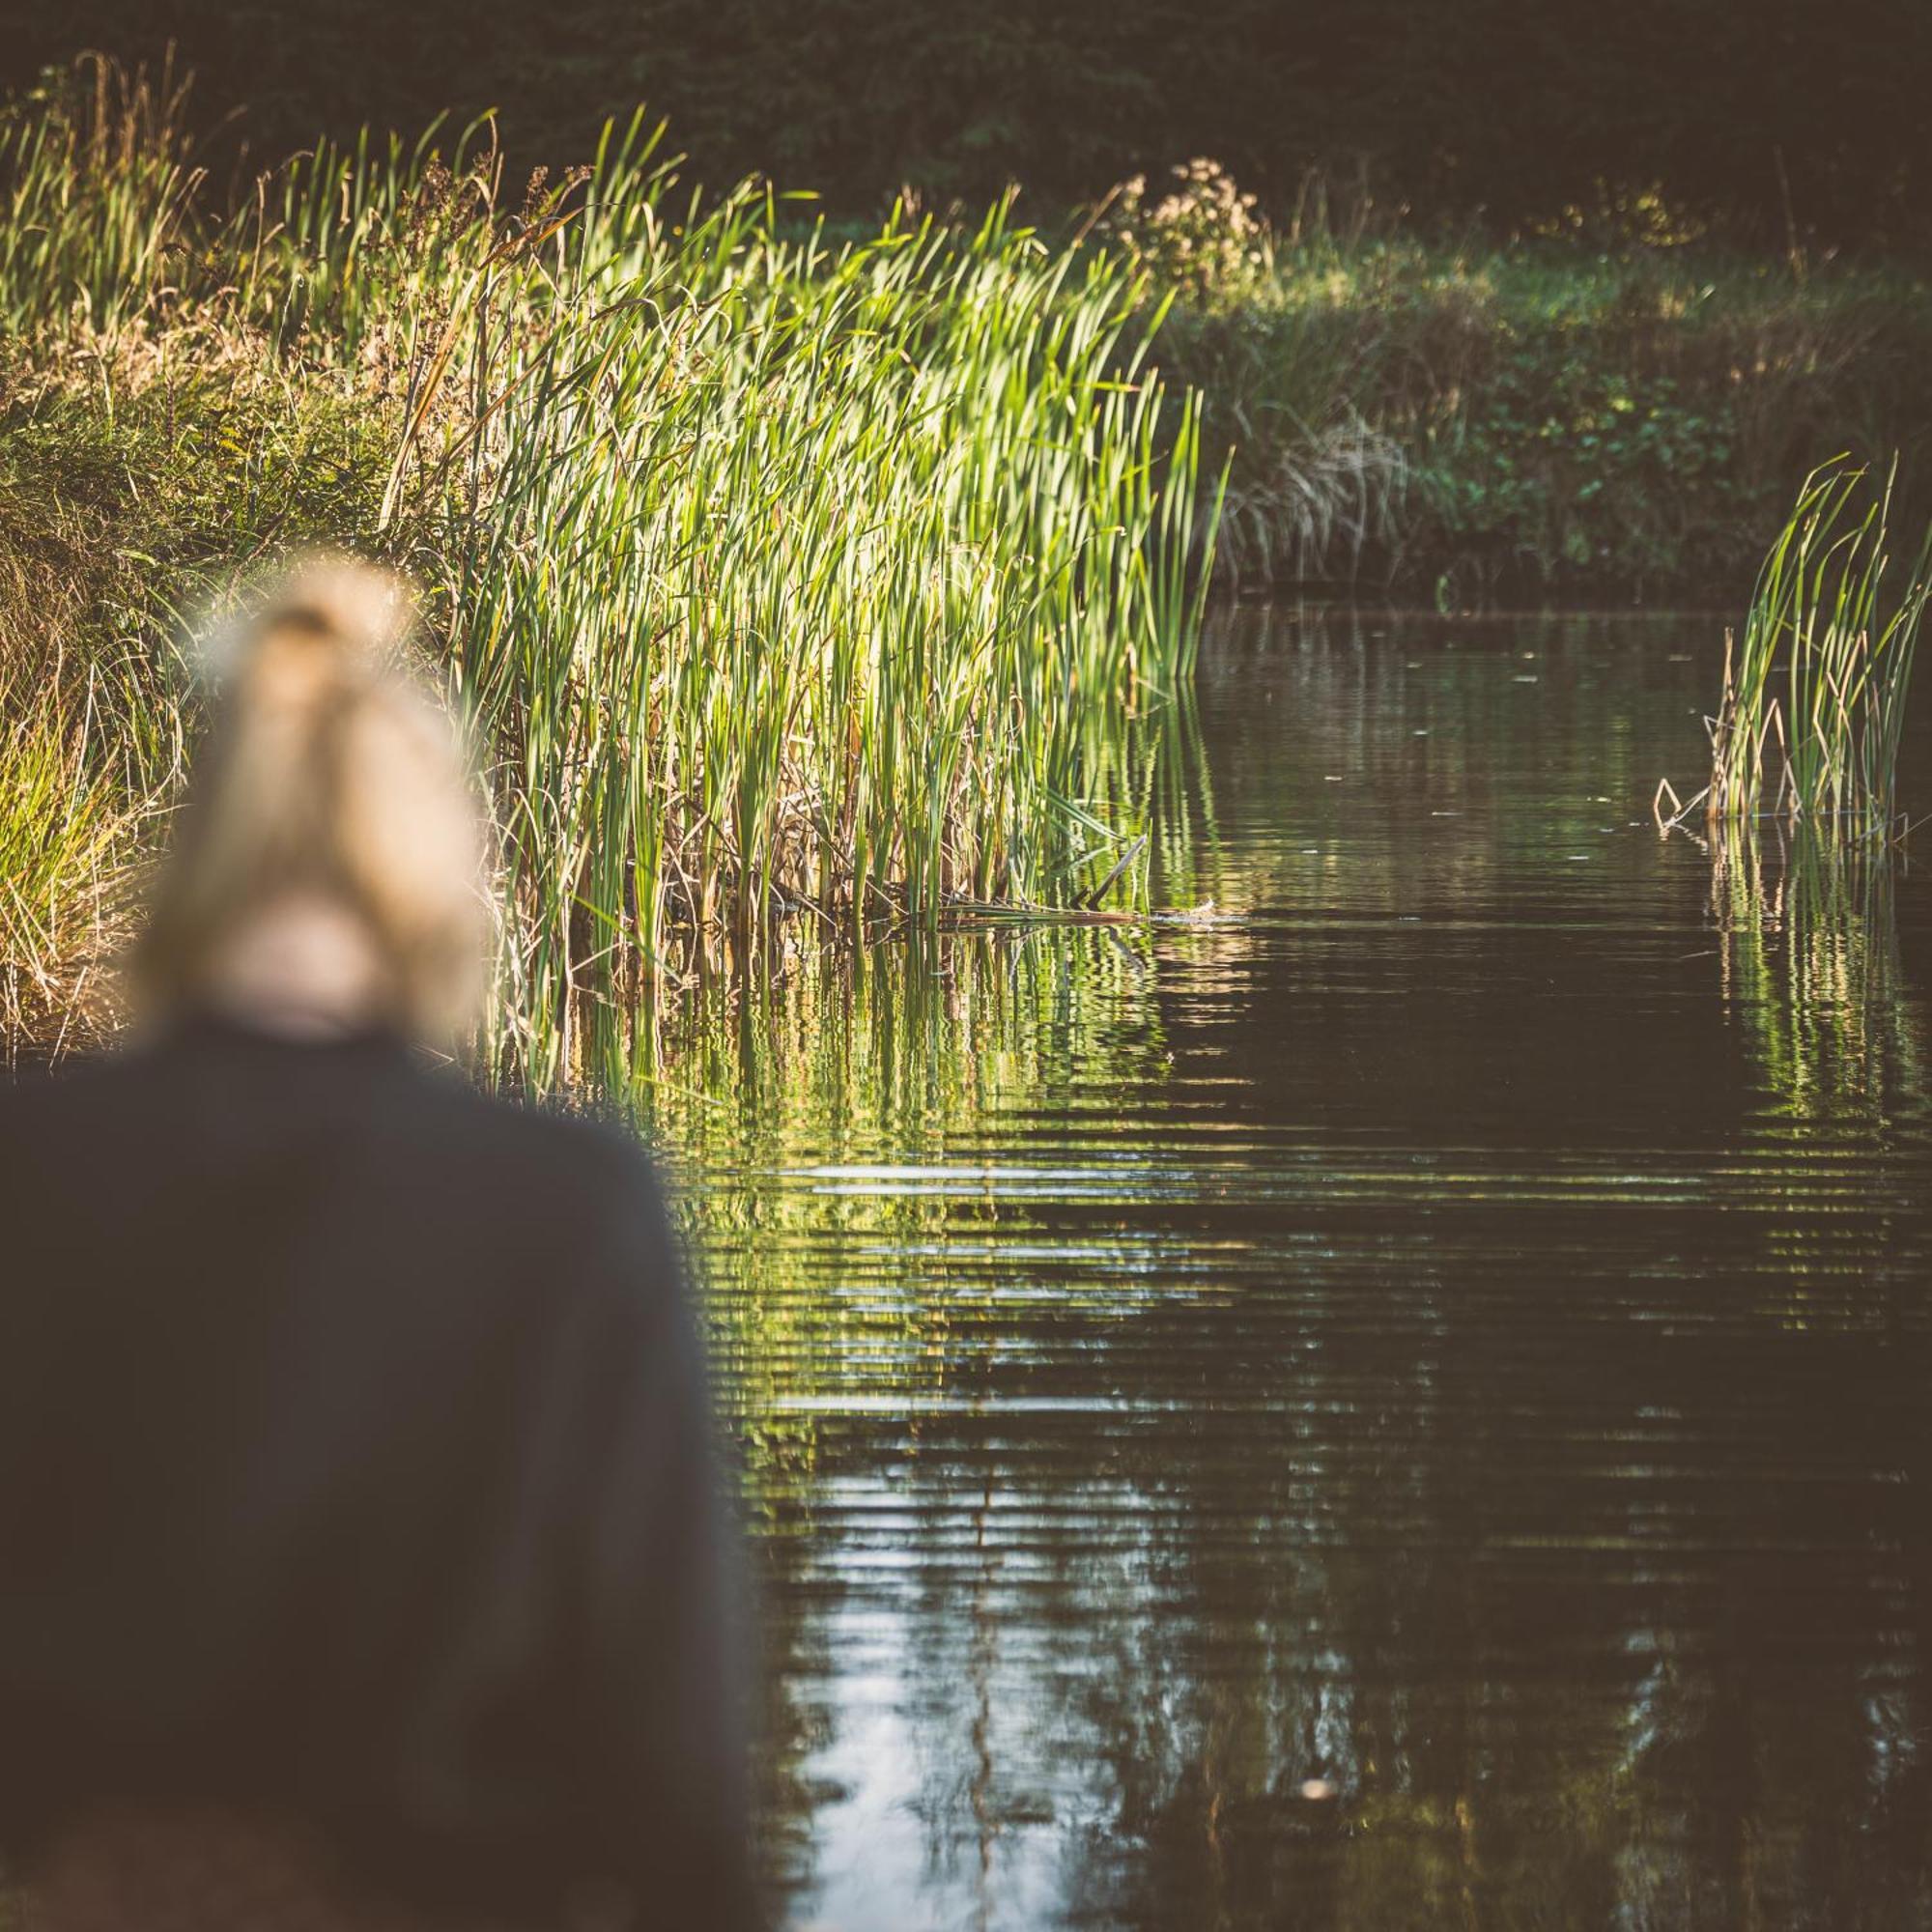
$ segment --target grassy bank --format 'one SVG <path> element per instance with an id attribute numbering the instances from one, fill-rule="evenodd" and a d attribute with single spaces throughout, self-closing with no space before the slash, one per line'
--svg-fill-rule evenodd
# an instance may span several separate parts
<path id="1" fill-rule="evenodd" d="M 1724 254 L 1660 207 L 1639 202 L 1516 242 L 1425 240 L 1356 197 L 1344 217 L 1318 192 L 1290 223 L 1270 229 L 1221 171 L 1199 163 L 1171 180 L 1127 185 L 1099 222 L 1175 300 L 1160 337 L 1163 362 L 1208 396 L 1207 452 L 1237 446 L 1220 556 L 1230 578 L 1305 577 L 1457 606 L 1497 597 L 1712 602 L 1744 594 L 1806 472 L 1840 451 L 1882 467 L 1902 449 L 1907 498 L 1925 499 L 1932 475 L 1932 283 L 1907 267 Z"/>
<path id="2" fill-rule="evenodd" d="M 706 200 L 674 185 L 639 124 L 613 128 L 582 175 L 507 193 L 486 137 L 318 151 L 224 206 L 193 169 L 169 94 L 99 73 L 12 107 L 0 131 L 0 725 L 11 750 L 0 789 L 5 1017 L 15 1036 L 83 1013 L 176 792 L 197 705 L 178 646 L 184 605 L 209 603 L 277 548 L 322 536 L 392 557 L 422 582 L 436 664 L 479 729 L 501 834 L 506 915 L 498 1068 L 548 1083 L 575 1065 L 580 1013 L 619 1008 L 686 946 L 759 946 L 788 920 L 835 929 L 935 918 L 951 901 L 1078 896 L 1105 881 L 1140 824 L 1127 725 L 1184 675 L 1197 618 L 1186 560 L 1199 550 L 1196 403 L 1168 394 L 1146 362 L 1151 325 L 1120 262 L 1052 253 L 998 212 L 965 231 L 896 217 L 870 238 L 831 246 L 753 186 Z"/>

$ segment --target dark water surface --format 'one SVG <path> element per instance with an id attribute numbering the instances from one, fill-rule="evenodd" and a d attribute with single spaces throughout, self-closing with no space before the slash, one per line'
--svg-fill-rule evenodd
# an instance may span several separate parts
<path id="1" fill-rule="evenodd" d="M 768 1851 L 792 1924 L 837 1928 L 1932 1925 L 1932 1462 L 1925 1424 L 1932 1165 L 1932 874 L 1880 888 L 1814 872 L 1719 873 L 1691 840 L 1660 842 L 1647 814 L 1656 777 L 1694 775 L 1722 643 L 1716 619 L 1297 622 L 1278 611 L 1226 619 L 1205 652 L 1198 711 L 1205 769 L 1160 839 L 1155 900 L 1221 915 L 1188 925 L 1046 928 L 876 956 L 859 979 L 810 969 L 755 1008 L 719 998 L 666 1061 L 654 1125 L 692 1186 L 728 1399 L 746 1440 L 769 1646 Z"/>

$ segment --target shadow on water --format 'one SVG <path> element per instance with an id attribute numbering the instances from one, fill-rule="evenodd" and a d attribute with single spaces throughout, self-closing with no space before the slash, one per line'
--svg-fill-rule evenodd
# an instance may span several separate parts
<path id="1" fill-rule="evenodd" d="M 1924 1048 L 1932 899 L 1920 873 L 1861 877 L 1798 861 L 1724 867 L 1648 823 L 1655 773 L 1696 758 L 1721 628 L 1700 619 L 1352 620 L 1236 611 L 1203 653 L 1198 770 L 1150 819 L 1151 903 L 1215 918 L 967 933 L 700 990 L 661 1016 L 638 1106 L 684 1179 L 727 1404 L 743 1440 L 768 1635 L 767 1855 L 793 1923 L 849 1928 L 1910 1924 L 1932 1913 L 1926 1388 L 1932 1112 Z"/>

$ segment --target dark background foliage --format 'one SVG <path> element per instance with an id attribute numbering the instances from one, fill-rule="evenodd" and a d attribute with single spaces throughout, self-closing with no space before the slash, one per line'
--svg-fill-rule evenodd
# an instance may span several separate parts
<path id="1" fill-rule="evenodd" d="M 246 103 L 224 141 L 243 132 L 257 159 L 366 122 L 411 128 L 438 110 L 497 107 L 516 161 L 579 158 L 602 119 L 647 99 L 699 176 L 714 183 L 754 170 L 823 191 L 835 211 L 868 213 L 902 182 L 974 202 L 1017 180 L 1040 208 L 1090 199 L 1123 175 L 1210 154 L 1283 212 L 1312 168 L 1358 181 L 1425 220 L 1481 220 L 1501 231 L 1577 212 L 1612 220 L 1630 195 L 1660 187 L 1672 208 L 1743 243 L 1918 245 L 1932 234 L 1932 0 L 314 0 L 306 7 L 230 0 L 9 0 L 23 16 L 0 40 L 0 78 L 14 85 L 86 46 L 153 59 L 172 41 L 200 77 L 195 97 L 205 117 Z"/>

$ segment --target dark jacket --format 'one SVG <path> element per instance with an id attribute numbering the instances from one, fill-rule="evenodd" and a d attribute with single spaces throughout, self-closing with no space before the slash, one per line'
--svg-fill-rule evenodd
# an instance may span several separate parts
<path id="1" fill-rule="evenodd" d="M 716 1503 L 702 1368 L 660 1188 L 637 1147 L 614 1131 L 486 1099 L 382 1036 L 312 1046 L 201 1018 L 153 1046 L 0 1094 L 0 1848 L 24 1861 L 66 1823 L 103 1801 L 234 1799 L 301 1815 L 408 1897 L 542 1917 L 584 1880 L 633 1887 L 650 1923 L 730 1928 L 751 1922 L 728 1550 Z"/>

